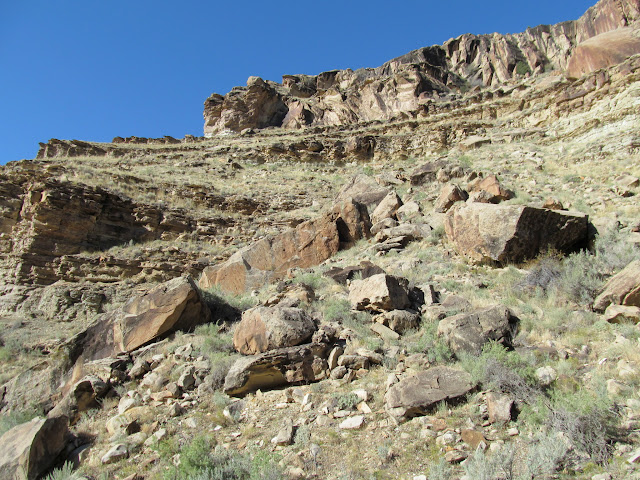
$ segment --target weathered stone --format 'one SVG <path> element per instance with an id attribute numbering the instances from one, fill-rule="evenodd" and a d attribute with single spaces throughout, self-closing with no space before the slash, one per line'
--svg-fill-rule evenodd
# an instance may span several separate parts
<path id="1" fill-rule="evenodd" d="M 438 198 L 436 200 L 434 206 L 434 211 L 441 213 L 447 212 L 456 202 L 466 201 L 468 197 L 467 193 L 455 184 L 448 184 L 443 187 Z"/>
<path id="2" fill-rule="evenodd" d="M 344 268 L 334 267 L 326 271 L 323 275 L 328 277 L 340 284 L 346 285 L 348 280 L 353 279 L 357 274 L 362 279 L 368 278 L 374 275 L 384 273 L 384 270 L 368 261 L 362 261 L 359 266 L 349 266 Z"/>
<path id="3" fill-rule="evenodd" d="M 126 458 L 129 456 L 129 450 L 126 444 L 116 444 L 109 449 L 101 458 L 101 464 L 108 464 L 113 463 Z"/>
<path id="4" fill-rule="evenodd" d="M 46 472 L 54 463 L 68 442 L 68 417 L 61 416 L 52 418 L 35 418 L 29 422 L 18 425 L 4 433 L 0 438 L 0 478 L 11 480 L 34 480 Z"/>
<path id="5" fill-rule="evenodd" d="M 72 393 L 75 401 L 77 412 L 82 412 L 99 407 L 100 405 L 99 400 L 106 394 L 110 387 L 101 379 L 93 374 L 85 377 L 75 384 L 72 389 Z"/>
<path id="6" fill-rule="evenodd" d="M 372 212 L 377 206 L 389 193 L 388 189 L 378 184 L 372 177 L 360 174 L 353 177 L 342 189 L 336 197 L 336 202 L 340 203 L 346 201 L 350 198 L 356 202 L 365 205 Z"/>
<path id="7" fill-rule="evenodd" d="M 396 218 L 401 222 L 406 222 L 417 219 L 417 218 L 422 216 L 422 210 L 420 206 L 417 202 L 413 201 L 408 201 L 399 207 L 396 212 Z"/>
<path id="8" fill-rule="evenodd" d="M 640 307 L 633 306 L 617 305 L 612 304 L 607 307 L 604 313 L 604 317 L 608 322 L 613 323 L 631 322 L 640 323 Z"/>
<path id="9" fill-rule="evenodd" d="M 283 446 L 289 445 L 293 443 L 294 435 L 294 428 L 292 420 L 289 417 L 284 419 L 283 426 L 275 437 L 270 442 L 276 445 Z"/>
<path id="10" fill-rule="evenodd" d="M 265 390 L 275 388 L 289 384 L 314 382 L 318 379 L 313 369 L 314 359 L 326 359 L 328 354 L 328 346 L 324 344 L 306 344 L 298 346 L 273 350 L 260 354 L 241 358 L 236 361 L 226 376 L 224 386 L 224 392 L 232 396 L 243 396 L 258 389 Z"/>
<path id="11" fill-rule="evenodd" d="M 398 309 L 403 309 L 410 306 L 408 291 L 405 279 L 384 274 L 378 274 L 366 279 L 353 281 L 350 286 L 349 295 L 349 299 L 353 307 L 358 310 L 381 311 L 388 311 Z"/>
<path id="12" fill-rule="evenodd" d="M 432 182 L 436 180 L 437 173 L 444 164 L 444 163 L 440 161 L 438 162 L 432 162 L 426 163 L 420 166 L 413 170 L 409 176 L 410 182 L 413 185 L 421 185 L 428 182 Z"/>
<path id="13" fill-rule="evenodd" d="M 390 414 L 398 419 L 405 420 L 419 415 L 423 415 L 434 409 L 441 402 L 455 402 L 463 397 L 472 390 L 474 386 L 469 373 L 447 367 L 439 366 L 402 379 L 397 383 L 391 386 L 385 395 L 385 407 Z"/>
<path id="14" fill-rule="evenodd" d="M 71 360 L 74 361 L 80 357 L 86 360 L 103 358 L 122 352 L 130 352 L 155 339 L 160 338 L 178 330 L 192 330 L 195 326 L 210 321 L 211 314 L 193 281 L 190 277 L 181 277 L 159 285 L 140 296 L 133 297 L 121 308 L 104 315 L 97 321 L 68 342 Z"/>
<path id="15" fill-rule="evenodd" d="M 375 239 L 378 242 L 382 242 L 395 237 L 404 237 L 408 241 L 417 241 L 428 237 L 433 229 L 428 224 L 402 224 L 395 227 L 382 229 L 376 234 Z"/>
<path id="16" fill-rule="evenodd" d="M 472 192 L 485 192 L 489 194 L 488 203 L 499 203 L 502 201 L 512 199 L 515 195 L 513 192 L 503 187 L 495 175 L 489 175 L 475 183 L 471 189 Z"/>
<path id="17" fill-rule="evenodd" d="M 328 366 L 329 370 L 334 370 L 338 365 L 338 360 L 340 356 L 344 353 L 344 349 L 339 346 L 335 346 L 331 351 L 328 358 Z"/>
<path id="18" fill-rule="evenodd" d="M 381 323 L 396 332 L 401 334 L 410 329 L 414 329 L 418 327 L 420 320 L 420 315 L 411 311 L 403 310 L 392 310 L 392 311 L 381 314 L 375 317 L 375 321 Z"/>
<path id="19" fill-rule="evenodd" d="M 610 304 L 640 307 L 640 260 L 636 260 L 628 265 L 620 272 L 609 279 L 602 291 L 595 300 L 593 307 L 595 311 L 604 311 Z"/>
<path id="20" fill-rule="evenodd" d="M 342 421 L 339 425 L 339 429 L 357 429 L 361 428 L 364 424 L 365 419 L 364 415 L 358 415 L 349 417 Z"/>
<path id="21" fill-rule="evenodd" d="M 380 336 L 384 340 L 387 342 L 391 342 L 396 341 L 400 338 L 400 335 L 396 332 L 392 330 L 388 327 L 382 324 L 378 323 L 373 323 L 370 328 L 374 332 Z"/>
<path id="22" fill-rule="evenodd" d="M 479 355 L 484 344 L 490 341 L 494 341 L 502 344 L 506 347 L 511 347 L 517 331 L 518 320 L 509 309 L 503 306 L 497 305 L 468 313 L 464 313 L 442 319 L 438 326 L 438 335 L 442 337 L 456 355 L 464 352 Z"/>
<path id="23" fill-rule="evenodd" d="M 520 262 L 534 257 L 540 252 L 550 248 L 563 252 L 571 251 L 586 244 L 588 237 L 588 219 L 586 215 L 578 213 L 563 212 L 518 205 L 500 205 L 473 203 L 467 203 L 448 212 L 445 224 L 445 232 L 459 253 L 474 263 L 501 262 Z"/>
<path id="24" fill-rule="evenodd" d="M 488 392 L 485 398 L 489 417 L 489 422 L 494 423 L 506 423 L 511 421 L 514 402 L 512 398 L 506 395 L 493 392 Z"/>
<path id="25" fill-rule="evenodd" d="M 313 320 L 305 311 L 298 308 L 277 307 L 258 307 L 248 310 L 243 313 L 241 322 L 236 327 L 233 340 L 234 346 L 238 352 L 248 355 L 259 353 L 274 349 L 299 345 L 310 340 L 317 327 Z"/>
<path id="26" fill-rule="evenodd" d="M 369 360 L 367 357 L 359 355 L 341 355 L 338 360 L 338 366 L 344 366 L 351 369 L 357 370 L 362 368 L 367 370 L 369 367 Z"/>
<path id="27" fill-rule="evenodd" d="M 205 268 L 200 279 L 200 286 L 206 289 L 216 285 L 226 292 L 236 294 L 260 287 L 270 282 L 283 278 L 292 267 L 305 268 L 317 265 L 336 254 L 339 250 L 349 248 L 358 240 L 370 236 L 370 222 L 366 207 L 351 200 L 337 206 L 330 212 L 315 220 L 305 222 L 292 229 L 274 237 L 265 238 L 237 252 L 222 264 Z"/>
<path id="28" fill-rule="evenodd" d="M 544 366 L 537 368 L 535 374 L 537 379 L 540 386 L 545 387 L 549 386 L 557 379 L 558 375 L 556 371 L 553 367 L 549 366 Z"/>
<path id="29" fill-rule="evenodd" d="M 371 214 L 371 220 L 372 224 L 376 224 L 387 218 L 392 218 L 395 216 L 397 209 L 404 204 L 396 192 L 392 191 L 384 197 Z"/>

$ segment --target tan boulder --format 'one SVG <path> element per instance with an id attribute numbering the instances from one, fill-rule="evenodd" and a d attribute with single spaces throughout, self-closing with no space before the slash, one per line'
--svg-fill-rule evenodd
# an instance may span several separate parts
<path id="1" fill-rule="evenodd" d="M 109 357 L 121 352 L 130 352 L 153 340 L 179 330 L 190 331 L 198 325 L 209 322 L 211 318 L 211 312 L 201 296 L 193 280 L 189 277 L 180 277 L 158 285 L 140 296 L 133 297 L 122 307 L 106 314 L 68 342 L 71 360 L 75 361 L 80 356 L 87 360 Z"/>
<path id="2" fill-rule="evenodd" d="M 585 245 L 588 239 L 588 218 L 585 214 L 573 212 L 564 212 L 519 205 L 499 205 L 479 203 L 469 203 L 452 208 L 447 214 L 445 221 L 445 232 L 459 254 L 464 256 L 473 263 L 493 263 L 519 262 L 536 257 L 539 253 L 548 249 L 553 249 L 563 252 L 568 252 Z"/>
<path id="3" fill-rule="evenodd" d="M 285 277 L 291 268 L 306 268 L 317 265 L 336 254 L 339 250 L 351 247 L 356 241 L 370 236 L 370 222 L 366 207 L 352 200 L 347 200 L 328 213 L 315 220 L 305 222 L 277 236 L 263 239 L 237 252 L 222 264 L 205 268 L 200 279 L 200 287 L 207 289 L 216 285 L 226 292 L 236 294 L 260 287 L 268 283 Z"/>
<path id="4" fill-rule="evenodd" d="M 403 203 L 399 196 L 395 192 L 391 192 L 385 196 L 375 209 L 371 215 L 371 220 L 372 224 L 376 224 L 387 218 L 393 218 L 398 210 L 403 204 Z"/>
<path id="5" fill-rule="evenodd" d="M 349 182 L 344 186 L 338 194 L 335 200 L 338 203 L 342 203 L 351 198 L 354 201 L 366 205 L 369 209 L 369 211 L 373 211 L 376 207 L 388 194 L 389 190 L 379 184 L 371 177 L 363 174 L 359 174 L 351 178 Z"/>
<path id="6" fill-rule="evenodd" d="M 310 340 L 317 327 L 312 318 L 302 309 L 275 306 L 277 307 L 258 307 L 245 311 L 242 315 L 242 319 L 236 327 L 233 338 L 234 348 L 239 352 L 246 355 L 251 355 L 279 348 L 299 345 Z"/>
<path id="7" fill-rule="evenodd" d="M 628 265 L 617 274 L 610 278 L 604 287 L 602 291 L 595 300 L 593 308 L 597 311 L 604 311 L 610 304 L 632 306 L 640 307 L 640 260 L 636 260 Z"/>
<path id="8" fill-rule="evenodd" d="M 439 196 L 436 200 L 434 206 L 434 210 L 439 213 L 447 212 L 456 202 L 465 201 L 468 197 L 467 193 L 454 184 L 447 184 L 442 189 Z"/>
<path id="9" fill-rule="evenodd" d="M 616 323 L 629 322 L 640 323 L 640 307 L 633 306 L 617 305 L 610 304 L 606 309 L 604 313 L 605 320 L 611 323 Z"/>
<path id="10" fill-rule="evenodd" d="M 426 414 L 434 409 L 441 402 L 453 402 L 463 397 L 474 388 L 471 377 L 467 372 L 443 366 L 437 366 L 404 378 L 390 387 L 385 396 L 385 407 L 389 414 L 399 420 L 406 420 L 413 417 Z"/>
<path id="11" fill-rule="evenodd" d="M 409 283 L 404 279 L 382 273 L 372 276 L 365 279 L 352 281 L 349 292 L 349 300 L 353 308 L 359 310 L 365 310 L 378 312 L 404 309 L 410 306 L 407 283 Z"/>
<path id="12" fill-rule="evenodd" d="M 0 478 L 7 480 L 34 480 L 46 472 L 54 463 L 68 442 L 68 417 L 61 416 L 50 418 L 35 418 L 28 422 L 15 426 L 0 437 Z"/>
<path id="13" fill-rule="evenodd" d="M 225 379 L 224 386 L 224 393 L 233 396 L 243 396 L 259 389 L 264 391 L 290 384 L 309 383 L 325 378 L 328 366 L 327 359 L 330 347 L 323 343 L 312 343 L 297 346 L 273 350 L 257 355 L 241 357 L 232 366 Z"/>
<path id="14" fill-rule="evenodd" d="M 500 203 L 501 201 L 508 200 L 514 197 L 515 195 L 512 191 L 503 187 L 495 175 L 490 175 L 484 178 L 480 178 L 469 186 L 469 190 L 473 193 L 478 193 L 483 192 L 482 197 L 488 199 L 488 202 L 482 201 L 480 203 Z"/>

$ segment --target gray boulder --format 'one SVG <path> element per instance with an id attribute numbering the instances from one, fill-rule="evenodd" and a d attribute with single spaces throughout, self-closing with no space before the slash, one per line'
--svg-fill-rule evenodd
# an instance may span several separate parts
<path id="1" fill-rule="evenodd" d="M 462 398 L 474 388 L 471 377 L 467 372 L 443 366 L 437 366 L 404 378 L 390 387 L 385 396 L 385 407 L 388 413 L 398 420 L 405 420 L 417 416 L 426 414 L 434 409 L 441 401 L 454 402 Z"/>
<path id="2" fill-rule="evenodd" d="M 438 326 L 438 335 L 442 336 L 453 352 L 457 355 L 462 352 L 478 355 L 482 352 L 483 345 L 492 340 L 502 344 L 506 347 L 513 347 L 512 343 L 517 331 L 519 321 L 507 307 L 497 305 L 467 313 L 463 313 L 442 319 Z"/>

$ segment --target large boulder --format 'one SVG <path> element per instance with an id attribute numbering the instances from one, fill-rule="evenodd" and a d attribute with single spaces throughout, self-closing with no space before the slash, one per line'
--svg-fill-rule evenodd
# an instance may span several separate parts
<path id="1" fill-rule="evenodd" d="M 365 279 L 352 281 L 349 292 L 349 300 L 354 309 L 378 312 L 404 309 L 410 306 L 408 287 L 406 279 L 389 275 L 383 273 L 375 275 Z"/>
<path id="2" fill-rule="evenodd" d="M 610 304 L 640 307 L 640 260 L 632 262 L 617 274 L 610 278 L 604 287 L 602 291 L 595 300 L 593 308 L 597 311 L 604 311 Z"/>
<path id="3" fill-rule="evenodd" d="M 533 258 L 543 251 L 553 249 L 563 252 L 569 252 L 586 245 L 588 238 L 588 215 L 580 213 L 556 211 L 520 205 L 499 205 L 480 203 L 469 203 L 450 209 L 445 220 L 445 229 L 447 236 L 459 253 L 474 263 L 497 263 L 518 262 Z"/>
<path id="4" fill-rule="evenodd" d="M 375 209 L 380 202 L 387 196 L 389 190 L 379 184 L 371 177 L 363 174 L 359 174 L 351 178 L 349 182 L 341 189 L 336 198 L 336 202 L 346 202 L 350 197 L 354 201 L 366 205 L 371 212 Z"/>
<path id="5" fill-rule="evenodd" d="M 399 208 L 404 204 L 395 191 L 392 191 L 382 199 L 382 200 L 376 207 L 371 215 L 372 224 L 376 224 L 381 221 L 387 218 L 393 218 Z"/>
<path id="6" fill-rule="evenodd" d="M 257 288 L 284 277 L 291 268 L 307 268 L 320 264 L 341 250 L 351 247 L 357 240 L 369 237 L 371 225 L 366 207 L 352 200 L 347 200 L 328 213 L 315 220 L 305 222 L 292 229 L 273 237 L 263 239 L 235 253 L 225 263 L 205 268 L 199 282 L 202 288 L 210 288 L 216 285 L 227 293 L 238 294 Z"/>
<path id="7" fill-rule="evenodd" d="M 324 343 L 312 343 L 297 346 L 273 350 L 260 354 L 239 358 L 230 369 L 225 379 L 224 386 L 224 393 L 233 396 L 243 396 L 259 389 L 268 390 L 290 384 L 309 383 L 320 380 L 326 377 L 328 365 L 327 360 L 329 352 L 329 345 Z"/>
<path id="8" fill-rule="evenodd" d="M 467 372 L 443 366 L 437 366 L 404 378 L 397 383 L 391 386 L 385 395 L 385 407 L 388 413 L 398 420 L 405 420 L 417 416 L 426 414 L 435 409 L 440 402 L 454 402 L 462 398 L 474 388 L 471 377 Z"/>
<path id="9" fill-rule="evenodd" d="M 442 336 L 449 347 L 456 354 L 463 352 L 479 355 L 482 351 L 482 346 L 491 340 L 502 344 L 506 347 L 512 347 L 519 321 L 506 306 L 497 305 L 467 313 L 463 313 L 442 319 L 438 326 L 438 335 Z"/>
<path id="10" fill-rule="evenodd" d="M 242 315 L 242 319 L 237 326 L 233 338 L 234 346 L 238 352 L 248 355 L 259 353 L 274 349 L 299 345 L 309 341 L 317 328 L 313 320 L 304 310 L 297 308 L 277 307 L 258 307 L 245 311 Z"/>
<path id="11" fill-rule="evenodd" d="M 35 418 L 28 422 L 15 426 L 0 437 L 0 478 L 8 480 L 34 480 L 42 475 L 52 466 L 68 442 L 68 417 L 61 416 L 52 418 Z"/>
<path id="12" fill-rule="evenodd" d="M 68 344 L 72 361 L 82 356 L 85 361 L 108 357 L 123 352 L 130 352 L 153 340 L 157 339 L 179 330 L 187 331 L 192 330 L 198 325 L 209 322 L 211 318 L 210 310 L 202 298 L 193 280 L 189 277 L 180 277 L 161 284 L 141 295 L 133 297 L 122 307 L 104 315 L 85 330 L 74 337 Z"/>

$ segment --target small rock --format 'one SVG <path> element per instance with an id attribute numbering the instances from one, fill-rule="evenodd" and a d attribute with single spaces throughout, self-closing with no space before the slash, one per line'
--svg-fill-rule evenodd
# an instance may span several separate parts
<path id="1" fill-rule="evenodd" d="M 552 384 L 557 378 L 557 372 L 553 367 L 549 366 L 545 366 L 537 369 L 535 373 L 537 379 L 539 383 L 542 387 L 546 387 Z"/>
<path id="2" fill-rule="evenodd" d="M 291 445 L 293 443 L 294 433 L 294 429 L 293 424 L 291 419 L 287 418 L 284 422 L 283 426 L 275 437 L 271 441 L 271 443 L 281 446 Z"/>
<path id="3" fill-rule="evenodd" d="M 120 460 L 128 457 L 129 453 L 128 449 L 126 444 L 117 444 L 112 447 L 106 454 L 102 456 L 101 460 L 102 464 L 108 464 L 116 462 Z"/>
<path id="4" fill-rule="evenodd" d="M 364 415 L 355 415 L 357 416 L 350 417 L 346 419 L 340 423 L 339 428 L 344 429 L 358 429 L 362 427 L 365 419 Z"/>
<path id="5" fill-rule="evenodd" d="M 512 427 L 507 430 L 507 435 L 511 436 L 515 436 L 519 435 L 519 431 L 516 427 Z"/>

